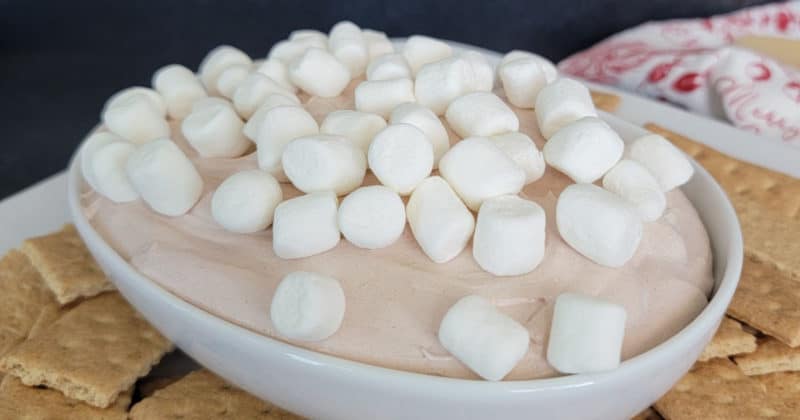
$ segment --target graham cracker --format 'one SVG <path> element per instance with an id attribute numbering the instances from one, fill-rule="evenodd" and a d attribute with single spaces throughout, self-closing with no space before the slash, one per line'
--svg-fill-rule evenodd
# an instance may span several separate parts
<path id="1" fill-rule="evenodd" d="M 165 420 L 169 419 L 198 420 L 212 418 L 217 419 L 292 420 L 301 418 L 261 400 L 227 383 L 222 379 L 207 370 L 197 370 L 174 383 L 154 393 L 154 395 L 141 401 L 133 407 L 130 413 L 130 420 Z"/>
<path id="2" fill-rule="evenodd" d="M 112 405 L 107 408 L 97 408 L 66 397 L 61 393 L 52 389 L 25 386 L 18 378 L 9 375 L 0 384 L 0 418 L 5 419 L 34 420 L 122 420 L 127 419 L 127 410 L 131 400 L 131 392 L 129 391 L 121 394 Z"/>
<path id="3" fill-rule="evenodd" d="M 752 377 L 765 386 L 767 394 L 774 400 L 780 401 L 783 406 L 783 412 L 786 413 L 785 419 L 796 419 L 800 418 L 800 372 L 780 372 Z"/>
<path id="4" fill-rule="evenodd" d="M 745 353 L 750 353 L 756 350 L 756 337 L 744 331 L 740 323 L 728 317 L 724 317 L 715 335 L 700 355 L 698 361 L 706 361 L 711 359 Z"/>
<path id="5" fill-rule="evenodd" d="M 13 249 L 0 260 L 0 357 L 10 349 L 26 339 L 31 329 L 34 325 L 43 307 L 55 303 L 52 293 L 47 288 L 38 272 L 23 253 Z"/>
<path id="6" fill-rule="evenodd" d="M 591 96 L 595 106 L 597 108 L 610 113 L 616 111 L 622 99 L 617 95 L 610 93 L 603 92 L 597 91 L 591 91 Z"/>
<path id="7" fill-rule="evenodd" d="M 763 384 L 754 379 L 743 374 L 733 362 L 725 358 L 718 358 L 707 362 L 699 362 L 664 396 L 655 403 L 656 410 L 666 418 L 672 420 L 694 420 L 698 419 L 713 420 L 778 418 L 786 414 L 782 405 L 768 395 Z"/>
<path id="8" fill-rule="evenodd" d="M 690 155 L 710 172 L 727 193 L 737 211 L 744 235 L 746 253 L 761 260 L 770 262 L 782 270 L 788 272 L 796 279 L 800 279 L 800 234 L 800 180 L 789 176 L 737 160 L 671 131 L 653 124 L 646 124 L 645 128 L 667 138 Z"/>
<path id="9" fill-rule="evenodd" d="M 757 350 L 750 354 L 735 357 L 735 362 L 746 375 L 761 375 L 769 373 L 787 371 L 800 371 L 800 347 L 796 348 L 792 348 L 781 342 L 771 337 L 767 337 L 759 342 Z"/>
<path id="10" fill-rule="evenodd" d="M 728 314 L 793 347 L 800 346 L 800 282 L 795 281 L 772 265 L 750 258 L 745 258 L 741 277 L 738 288 L 728 309 Z"/>
<path id="11" fill-rule="evenodd" d="M 19 378 L 28 386 L 43 385 L 60 391 L 67 396 L 101 408 L 109 406 L 123 390 L 131 388 L 137 378 L 146 375 L 154 364 L 173 346 L 132 309 L 118 293 L 107 293 L 81 303 L 35 337 L 21 344 L 9 352 L 0 362 L 0 369 Z"/>
<path id="12" fill-rule="evenodd" d="M 635 416 L 630 420 L 663 420 L 663 417 L 656 411 L 651 407 L 649 407 L 644 411 Z"/>
<path id="13" fill-rule="evenodd" d="M 26 240 L 23 244 L 22 250 L 30 259 L 32 263 L 39 271 L 44 279 L 47 286 L 51 289 L 59 303 L 66 304 L 82 297 L 91 297 L 105 291 L 114 290 L 113 286 L 96 263 L 81 239 L 73 225 L 66 225 L 61 231 L 47 235 Z"/>
<path id="14" fill-rule="evenodd" d="M 27 339 L 31 339 L 39 335 L 69 310 L 61 307 L 55 304 L 51 304 L 43 307 L 40 312 L 29 333 Z"/>

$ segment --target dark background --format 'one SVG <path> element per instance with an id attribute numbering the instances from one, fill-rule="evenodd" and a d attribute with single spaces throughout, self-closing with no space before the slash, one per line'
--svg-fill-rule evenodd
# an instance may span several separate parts
<path id="1" fill-rule="evenodd" d="M 254 57 L 265 56 L 270 46 L 296 28 L 313 28 L 327 31 L 334 22 L 344 19 L 397 36 L 420 33 L 503 51 L 518 48 L 535 51 L 556 61 L 621 30 L 649 20 L 717 14 L 766 1 L 760 0 L 605 0 L 488 1 L 448 0 L 421 2 L 406 0 L 340 0 L 335 2 L 244 0 L 129 1 L 27 0 L 0 0 L 0 137 L 4 149 L 0 154 L 0 199 L 66 167 L 72 152 L 85 134 L 98 122 L 102 104 L 112 93 L 130 85 L 149 85 L 153 70 L 174 61 L 194 69 L 208 50 L 224 42 L 238 47 Z"/>

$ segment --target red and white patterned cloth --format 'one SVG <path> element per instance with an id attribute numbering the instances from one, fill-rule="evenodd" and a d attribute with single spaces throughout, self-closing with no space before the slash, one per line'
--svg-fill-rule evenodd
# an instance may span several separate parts
<path id="1" fill-rule="evenodd" d="M 736 38 L 745 35 L 779 36 L 800 39 L 800 0 L 747 9 L 733 13 L 704 19 L 686 19 L 647 23 L 619 33 L 590 48 L 569 57 L 559 64 L 560 71 L 588 80 L 614 85 L 648 96 L 668 101 L 697 112 L 726 118 L 738 127 L 800 147 L 800 70 L 785 66 L 774 60 L 731 45 Z"/>

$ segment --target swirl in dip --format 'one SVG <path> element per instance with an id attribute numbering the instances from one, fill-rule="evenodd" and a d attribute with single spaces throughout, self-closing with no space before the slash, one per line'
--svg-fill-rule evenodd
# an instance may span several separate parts
<path id="1" fill-rule="evenodd" d="M 228 233 L 212 219 L 210 209 L 211 196 L 220 182 L 237 171 L 257 168 L 255 152 L 236 159 L 200 158 L 181 135 L 179 121 L 171 121 L 171 137 L 194 162 L 205 183 L 205 190 L 199 203 L 186 215 L 171 218 L 152 212 L 142 200 L 119 205 L 86 188 L 81 205 L 93 226 L 115 250 L 143 274 L 181 298 L 217 316 L 271 338 L 280 339 L 270 322 L 269 305 L 278 283 L 288 273 L 300 270 L 322 273 L 340 280 L 348 303 L 340 331 L 322 342 L 291 342 L 304 348 L 356 361 L 395 369 L 460 378 L 478 377 L 446 351 L 437 340 L 438 325 L 448 308 L 461 298 L 474 293 L 487 298 L 530 331 L 531 349 L 505 379 L 531 379 L 557 375 L 544 358 L 554 299 L 563 292 L 576 292 L 597 297 L 624 306 L 628 315 L 622 354 L 624 360 L 651 349 L 686 326 L 705 306 L 713 284 L 709 241 L 704 227 L 691 203 L 678 188 L 667 194 L 667 210 L 657 221 L 645 223 L 642 240 L 636 254 L 621 269 L 599 266 L 571 248 L 562 239 L 555 226 L 555 204 L 559 193 L 573 181 L 549 166 L 542 178 L 526 186 L 520 195 L 541 204 L 547 215 L 545 259 L 529 274 L 513 277 L 496 277 L 482 270 L 474 261 L 469 247 L 449 263 L 435 264 L 421 250 L 407 226 L 401 238 L 391 246 L 377 250 L 360 249 L 343 240 L 331 251 L 303 259 L 283 260 L 273 255 L 270 229 L 250 235 Z M 340 97 L 328 99 L 299 95 L 306 108 L 320 124 L 329 111 L 354 108 L 353 89 L 361 80 L 354 80 Z M 534 139 L 540 149 L 544 144 L 533 111 L 512 107 L 520 119 L 520 131 Z M 284 200 L 301 194 L 290 184 L 282 184 Z M 376 178 L 368 174 L 364 184 L 377 184 Z M 451 144 L 460 139 L 450 130 Z"/>

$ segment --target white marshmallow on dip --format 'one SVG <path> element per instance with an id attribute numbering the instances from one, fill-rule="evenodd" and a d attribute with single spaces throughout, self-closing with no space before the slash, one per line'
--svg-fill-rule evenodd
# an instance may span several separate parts
<path id="1" fill-rule="evenodd" d="M 502 313 L 484 298 L 475 295 L 471 295 L 461 299 L 448 310 L 439 326 L 438 337 L 441 345 L 479 376 L 490 381 L 498 381 L 503 379 L 519 362 L 528 351 L 530 339 L 528 330 L 512 318 Z"/>
<path id="2" fill-rule="evenodd" d="M 332 192 L 317 192 L 293 198 L 282 202 L 275 208 L 272 231 L 273 239 L 273 251 L 279 258 L 286 259 L 303 258 L 324 252 L 333 248 L 338 244 L 340 237 L 337 220 L 337 195 Z"/>
<path id="3" fill-rule="evenodd" d="M 178 216 L 186 213 L 196 204 L 202 194 L 203 186 L 203 180 L 190 160 L 171 139 L 158 139 L 141 146 L 127 159 L 126 169 L 129 180 L 141 197 L 154 211 L 167 216 Z"/>
<path id="4" fill-rule="evenodd" d="M 572 184 L 563 190 L 559 195 L 556 207 L 556 223 L 558 230 L 565 242 L 578 252 L 598 264 L 609 267 L 620 267 L 633 257 L 641 240 L 643 228 L 642 220 L 635 206 L 623 198 L 594 184 Z"/>
<path id="5" fill-rule="evenodd" d="M 524 171 L 505 153 L 487 138 L 479 137 L 471 137 L 456 143 L 442 158 L 439 163 L 439 170 L 441 175 L 458 194 L 467 206 L 472 210 L 478 210 L 484 200 L 501 195 L 518 193 L 524 185 L 526 176 Z"/>
<path id="6" fill-rule="evenodd" d="M 557 297 L 553 312 L 546 356 L 548 363 L 560 372 L 569 374 L 602 372 L 614 369 L 619 366 L 627 316 L 625 309 L 621 306 L 592 297 L 573 293 L 563 293 Z"/>
<path id="7" fill-rule="evenodd" d="M 368 159 L 369 167 L 381 183 L 402 195 L 408 195 L 415 189 L 418 184 L 430 174 L 433 167 L 434 157 L 433 146 L 422 131 L 409 124 L 392 124 L 377 134 L 370 145 L 368 152 Z"/>
<path id="8" fill-rule="evenodd" d="M 217 83 L 218 79 L 224 70 L 229 67 L 235 65 L 252 66 L 252 60 L 247 54 L 236 48 L 228 45 L 221 45 L 209 51 L 199 66 L 199 76 L 208 93 L 212 95 L 219 95 L 220 93 L 217 87 Z"/>
<path id="9" fill-rule="evenodd" d="M 91 157 L 91 173 L 94 178 L 97 192 L 116 203 L 122 203 L 137 200 L 139 196 L 132 184 L 126 172 L 127 161 L 137 148 L 134 144 L 124 141 L 114 141 L 96 148 Z"/>
<path id="10" fill-rule="evenodd" d="M 251 144 L 243 133 L 244 124 L 230 103 L 220 101 L 205 105 L 193 110 L 181 123 L 181 131 L 189 143 L 202 157 L 215 158 L 233 158 L 241 156 L 250 148 Z"/>
<path id="11" fill-rule="evenodd" d="M 386 187 L 378 185 L 360 187 L 348 195 L 341 202 L 338 213 L 338 223 L 340 230 L 345 238 L 354 245 L 361 248 L 372 249 L 384 248 L 391 245 L 402 235 L 406 222 L 405 206 L 399 195 L 394 191 Z"/>
<path id="12" fill-rule="evenodd" d="M 407 219 L 413 235 L 423 251 L 431 260 L 437 263 L 444 263 L 453 259 L 465 249 L 473 233 L 475 225 L 475 220 L 473 215 L 445 180 L 438 176 L 431 176 L 420 183 L 411 195 L 406 206 Z"/>
<path id="13" fill-rule="evenodd" d="M 154 73 L 152 81 L 153 86 L 164 98 L 169 116 L 175 119 L 182 119 L 191 112 L 192 103 L 197 100 L 207 96 L 206 91 L 200 81 L 194 73 L 186 67 L 176 64 L 171 64 L 161 68 Z"/>
<path id="14" fill-rule="evenodd" d="M 656 134 L 649 134 L 641 137 L 633 141 L 628 150 L 630 157 L 648 169 L 660 184 L 663 191 L 667 192 L 688 182 L 692 177 L 694 170 L 691 164 L 684 154 L 664 137 Z"/>
<path id="15" fill-rule="evenodd" d="M 108 130 L 131 142 L 140 144 L 170 135 L 170 127 L 166 119 L 166 107 L 160 95 L 151 89 L 133 87 L 119 92 L 109 99 L 102 113 L 102 120 Z"/>
<path id="16" fill-rule="evenodd" d="M 343 137 L 330 135 L 314 135 L 295 139 L 285 146 L 281 161 L 283 171 L 295 187 L 306 193 L 332 191 L 339 195 L 347 194 L 357 188 L 362 184 L 367 168 L 366 158 L 362 150 L 357 146 Z"/>
<path id="17" fill-rule="evenodd" d="M 346 299 L 341 286 L 336 279 L 316 273 L 308 272 L 292 272 L 284 277 L 275 291 L 270 307 L 270 317 L 272 324 L 280 335 L 293 340 L 308 341 L 319 341 L 327 339 L 335 333 L 340 327 L 345 314 Z"/>
<path id="18" fill-rule="evenodd" d="M 517 276 L 533 271 L 540 263 L 544 257 L 546 216 L 543 208 L 536 203 L 513 195 L 505 195 L 485 200 L 479 209 L 473 240 L 473 258 L 486 271 L 496 276 Z"/>
<path id="19" fill-rule="evenodd" d="M 267 172 L 255 169 L 237 172 L 221 183 L 212 196 L 211 208 L 212 216 L 224 229 L 237 233 L 251 233 L 263 230 L 272 224 L 274 210 L 283 198 L 281 187 L 275 178 Z"/>

